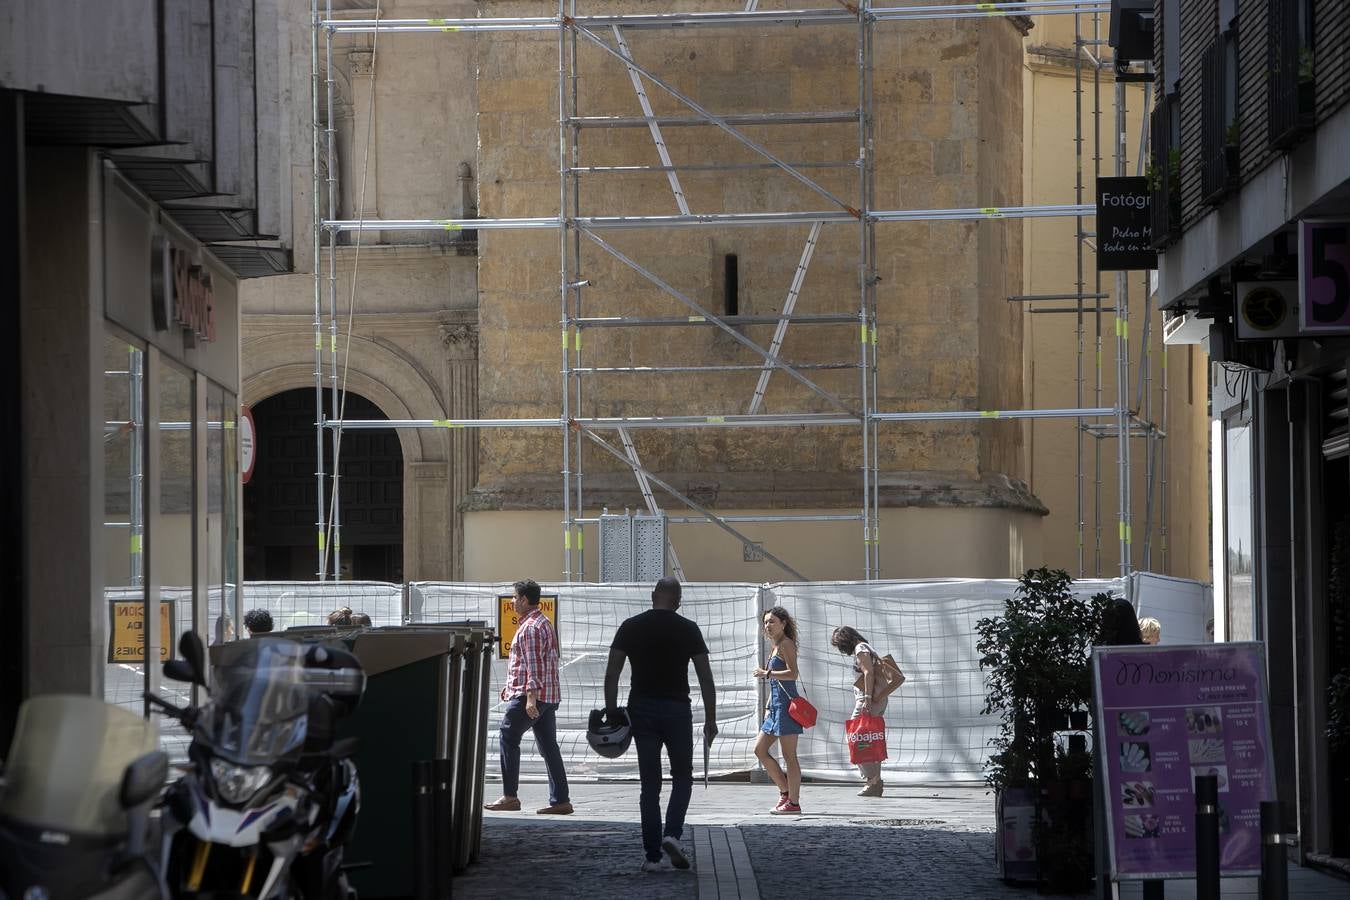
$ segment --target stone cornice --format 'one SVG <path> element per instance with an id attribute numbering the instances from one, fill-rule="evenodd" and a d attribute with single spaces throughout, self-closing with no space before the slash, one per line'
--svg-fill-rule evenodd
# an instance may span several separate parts
<path id="1" fill-rule="evenodd" d="M 757 509 L 840 510 L 856 509 L 861 491 L 860 477 L 850 474 L 793 472 L 767 473 L 660 473 L 662 478 L 699 503 L 715 510 Z M 882 508 L 998 508 L 1047 516 L 1048 509 L 1025 485 L 1000 474 L 976 478 L 958 474 L 907 472 L 882 474 L 878 491 Z M 561 509 L 561 487 L 557 475 L 525 475 L 477 485 L 460 506 L 465 511 Z M 586 475 L 587 506 L 618 508 L 642 508 L 646 503 L 629 473 L 600 473 Z M 664 506 L 672 515 L 683 509 L 682 505 L 662 492 Z"/>

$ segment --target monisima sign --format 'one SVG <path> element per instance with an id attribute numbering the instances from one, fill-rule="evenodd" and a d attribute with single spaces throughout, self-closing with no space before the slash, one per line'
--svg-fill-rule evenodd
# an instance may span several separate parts
<path id="1" fill-rule="evenodd" d="M 213 343 L 216 337 L 215 320 L 215 301 L 211 276 L 200 266 L 192 265 L 187 253 L 174 248 L 171 252 L 172 257 L 174 301 L 172 307 L 173 320 L 193 337 Z"/>

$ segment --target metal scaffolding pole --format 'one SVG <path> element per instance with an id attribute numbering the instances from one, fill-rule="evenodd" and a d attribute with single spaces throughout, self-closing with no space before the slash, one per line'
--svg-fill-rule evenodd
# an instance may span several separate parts
<path id="1" fill-rule="evenodd" d="M 1117 459 L 1119 504 L 1120 578 L 1127 579 L 1132 568 L 1131 461 L 1129 434 L 1130 419 L 1129 396 L 1129 286 L 1124 272 L 1118 272 L 1116 278 L 1117 306 L 1116 333 L 1117 373 L 1116 388 L 1118 416 Z M 1123 83 L 1115 82 L 1115 175 L 1125 176 L 1127 166 L 1126 147 L 1126 99 Z"/>
<path id="2" fill-rule="evenodd" d="M 328 289 L 329 323 L 331 409 L 335 417 L 341 418 L 342 412 L 338 397 L 337 312 L 337 232 L 330 230 L 328 234 Z M 333 52 L 333 31 L 325 33 L 326 69 L 325 79 L 328 111 L 326 127 L 327 193 L 329 209 L 337 213 L 337 185 L 335 157 L 335 136 Z M 328 520 L 324 526 L 332 559 L 332 577 L 334 581 L 340 581 L 340 515 L 339 465 L 341 429 L 330 429 L 333 464 L 332 480 L 333 488 Z M 331 19 L 331 0 L 326 0 L 327 15 Z"/>
<path id="3" fill-rule="evenodd" d="M 322 213 L 320 197 L 320 132 L 319 101 L 320 87 L 318 57 L 318 43 L 321 29 L 317 0 L 311 0 L 311 20 L 314 24 L 311 41 L 312 133 L 312 195 L 314 215 L 312 264 L 313 268 L 314 296 L 313 322 L 315 335 L 314 362 L 316 466 L 316 509 L 317 557 L 316 578 L 322 582 L 326 577 L 326 537 L 324 451 L 324 423 L 322 369 L 322 304 L 321 245 L 324 235 L 324 217 Z M 326 116 L 331 122 L 332 106 L 330 95 L 326 108 Z M 335 216 L 337 211 L 329 208 L 329 216 Z"/>
<path id="4" fill-rule="evenodd" d="M 1083 235 L 1084 231 L 1084 217 L 1080 214 L 1075 219 L 1076 298 L 1076 367 L 1075 374 L 1076 404 L 1081 407 L 1084 403 L 1084 314 L 1085 292 Z M 1084 197 L 1082 110 L 1082 94 L 1083 90 L 1081 16 L 1074 14 L 1075 38 L 1074 68 L 1075 122 L 1075 156 L 1076 160 L 1075 201 L 1082 206 Z M 1081 579 L 1085 573 L 1084 546 L 1084 448 L 1083 421 L 1079 418 L 1075 427 L 1076 489 L 1076 526 L 1078 574 Z M 1100 306 L 1101 295 L 1097 292 L 1095 305 Z"/>
<path id="5" fill-rule="evenodd" d="M 368 219 L 362 220 L 324 219 L 322 228 L 339 231 L 440 231 L 522 229 L 581 227 L 591 231 L 631 228 L 708 227 L 783 225 L 817 222 L 855 224 L 857 217 L 844 211 L 821 210 L 796 212 L 692 214 L 688 216 L 579 216 L 570 221 L 560 217 L 457 219 L 446 218 L 424 219 Z M 1010 207 L 979 207 L 903 210 L 873 210 L 868 215 L 875 223 L 892 222 L 955 221 L 1049 217 L 1070 217 L 1095 214 L 1095 207 L 1090 205 L 1053 204 L 1049 205 Z"/>
<path id="6" fill-rule="evenodd" d="M 572 471 L 571 437 L 567 423 L 572 415 L 570 399 L 571 385 L 569 341 L 570 323 L 569 298 L 570 284 L 568 239 L 569 229 L 564 227 L 559 230 L 559 250 L 560 272 L 559 281 L 560 323 L 562 334 L 561 372 L 562 384 L 562 412 L 558 424 L 562 445 L 562 455 L 564 551 L 563 580 L 573 581 L 574 553 L 582 552 L 582 546 L 573 551 Z M 567 32 L 560 28 L 557 33 L 558 47 L 558 115 L 559 221 L 565 226 L 568 217 L 568 186 L 567 169 L 569 152 L 572 148 L 571 135 L 568 130 L 567 63 Z M 558 0 L 558 19 L 565 15 L 565 0 Z M 578 532 L 576 544 L 581 545 L 582 541 Z"/>
<path id="7" fill-rule="evenodd" d="M 873 30 L 878 23 L 1007 16 L 1074 15 L 1093 14 L 1095 31 L 1106 0 L 1033 0 L 1023 3 L 874 7 L 870 1 L 821 9 L 761 11 L 754 0 L 736 11 L 581 16 L 575 0 L 558 0 L 556 16 L 512 18 L 335 19 L 329 0 L 321 17 L 317 0 L 311 0 L 311 56 L 313 136 L 316 427 L 319 578 L 326 578 L 331 527 L 334 578 L 339 578 L 340 505 L 335 471 L 330 525 L 325 517 L 324 427 L 331 428 L 334 460 L 338 460 L 340 433 L 348 428 L 560 428 L 562 436 L 564 579 L 585 578 L 582 525 L 597 521 L 584 517 L 583 446 L 593 443 L 632 467 L 651 509 L 650 480 L 702 514 L 678 522 L 713 521 L 745 544 L 749 539 L 725 524 L 738 517 L 717 517 L 641 468 L 628 428 L 860 427 L 863 504 L 857 515 L 745 516 L 741 521 L 862 521 L 865 578 L 880 577 L 879 427 L 888 422 L 1071 417 L 1079 422 L 1079 569 L 1082 574 L 1082 436 L 1092 432 L 1083 419 L 1115 415 L 1122 445 L 1132 432 L 1128 410 L 1100 403 L 1100 316 L 1105 309 L 1098 302 L 1098 401 L 1085 407 L 1082 368 L 1084 299 L 1104 300 L 1099 284 L 1095 295 L 1085 294 L 1082 267 L 1083 217 L 1095 211 L 1082 201 L 1081 60 L 1077 54 L 1080 171 L 1074 204 L 874 211 L 875 169 L 873 141 Z M 339 233 L 449 230 L 558 229 L 562 396 L 560 417 L 504 419 L 346 420 L 339 404 L 336 282 Z M 335 34 L 557 32 L 558 40 L 559 207 L 557 217 L 354 220 L 337 218 L 333 54 Z M 966 221 L 1041 217 L 1075 217 L 1079 241 L 1077 309 L 1031 311 L 1078 313 L 1079 365 L 1077 406 L 1072 409 L 879 412 L 876 288 L 876 225 L 889 222 Z M 624 35 L 630 29 L 681 29 L 691 26 L 849 25 L 857 29 L 857 110 L 714 114 L 636 61 Z M 781 315 L 718 317 L 599 237 L 601 230 L 789 225 L 810 224 L 811 231 Z M 760 377 L 746 415 L 585 417 L 585 379 L 609 375 L 759 371 Z M 582 359 L 580 332 L 586 328 L 691 326 L 717 327 L 764 360 L 753 365 L 585 366 Z M 689 209 L 678 172 L 777 169 L 835 206 L 821 211 L 695 213 Z M 582 237 L 691 308 L 685 317 L 583 316 Z M 828 224 L 857 224 L 859 304 L 855 314 L 795 314 L 795 304 L 819 234 Z M 677 215 L 582 216 L 579 181 L 583 175 L 654 173 L 664 173 L 673 191 Z M 856 122 L 860 158 L 854 161 L 790 162 L 745 135 L 743 126 L 844 124 Z M 642 108 L 642 116 L 582 116 L 577 91 L 579 40 L 592 45 L 624 65 Z M 861 344 L 856 362 L 791 365 L 780 357 L 789 323 L 858 326 Z M 579 136 L 581 129 L 647 127 L 657 148 L 660 166 L 582 166 Z M 714 126 L 761 157 L 762 162 L 681 165 L 671 158 L 662 127 Z M 769 378 L 777 367 L 839 411 L 761 414 Z M 323 400 L 321 240 L 328 242 L 332 418 L 325 418 Z M 859 369 L 858 409 L 804 375 L 803 371 Z M 856 208 L 804 173 L 806 169 L 859 168 Z M 646 94 L 646 83 L 660 87 L 695 115 L 657 116 Z M 325 32 L 327 123 L 319 115 L 318 31 Z M 327 218 L 320 200 L 320 124 L 327 124 Z M 739 326 L 775 325 L 767 350 L 738 331 Z M 617 429 L 627 452 L 619 452 L 596 432 Z M 801 574 L 767 552 L 765 556 L 798 578 Z M 1080 54 L 1088 43 L 1076 35 Z"/>
<path id="8" fill-rule="evenodd" d="M 875 158 L 873 104 L 873 17 L 870 12 L 870 0 L 861 0 L 858 28 L 858 113 L 860 160 L 859 209 L 861 213 L 859 227 L 860 354 L 863 364 L 861 383 L 864 415 L 862 452 L 865 576 L 868 580 L 880 578 L 879 431 L 875 415 L 878 404 L 876 304 L 875 239 L 875 219 L 872 213 L 875 185 Z"/>
<path id="9" fill-rule="evenodd" d="M 322 26 L 343 33 L 477 33 L 503 31 L 549 31 L 574 24 L 587 27 L 660 28 L 686 28 L 691 26 L 782 25 L 794 27 L 817 24 L 838 25 L 854 23 L 860 18 L 876 22 L 1073 14 L 1109 11 L 1109 4 L 1101 0 L 1028 0 L 1022 3 L 971 3 L 967 4 L 867 8 L 862 16 L 847 8 L 804 9 L 761 11 L 753 8 L 737 11 L 572 16 L 561 13 L 556 17 L 415 18 L 379 20 L 371 19 L 332 19 L 331 15 L 319 22 Z"/>

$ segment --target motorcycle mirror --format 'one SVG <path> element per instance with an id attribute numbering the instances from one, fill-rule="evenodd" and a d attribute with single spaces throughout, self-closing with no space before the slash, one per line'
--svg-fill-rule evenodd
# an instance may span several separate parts
<path id="1" fill-rule="evenodd" d="M 338 759 L 342 759 L 352 757 L 359 750 L 360 744 L 359 738 L 353 737 L 346 737 L 338 740 L 334 742 L 329 752 L 332 757 Z"/>
<path id="2" fill-rule="evenodd" d="M 180 636 L 179 647 L 180 656 L 192 667 L 193 676 L 190 680 L 205 687 L 206 681 L 206 672 L 205 651 L 200 638 L 194 631 L 186 631 Z"/>
<path id="3" fill-rule="evenodd" d="M 168 755 L 162 751 L 153 751 L 137 758 L 126 768 L 122 780 L 119 797 L 122 808 L 129 809 L 139 807 L 154 798 L 167 779 L 168 771 Z"/>
<path id="4" fill-rule="evenodd" d="M 164 676 L 169 679 L 182 682 L 196 682 L 195 673 L 189 663 L 181 659 L 173 659 L 164 663 L 162 669 Z"/>

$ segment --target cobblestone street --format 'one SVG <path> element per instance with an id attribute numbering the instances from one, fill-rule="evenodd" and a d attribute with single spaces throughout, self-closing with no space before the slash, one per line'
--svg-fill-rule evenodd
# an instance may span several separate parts
<path id="1" fill-rule="evenodd" d="M 771 816 L 767 810 L 777 798 L 772 786 L 730 783 L 696 786 L 682 842 L 693 858 L 694 870 L 642 874 L 637 783 L 573 784 L 574 816 L 557 819 L 536 816 L 533 810 L 545 802 L 544 784 L 521 785 L 522 813 L 485 813 L 482 860 L 454 880 L 454 897 L 474 900 L 507 897 L 739 898 L 769 898 L 865 896 L 904 900 L 1028 900 L 1039 896 L 1033 888 L 1006 885 L 997 878 L 994 866 L 992 797 L 980 786 L 889 786 L 883 799 L 861 799 L 850 785 L 806 785 L 801 793 L 805 814 L 797 818 Z M 1350 897 L 1350 883 L 1290 866 L 1290 897 L 1306 900 Z M 1255 879 L 1227 879 L 1222 890 L 1224 898 L 1257 898 Z M 1167 900 L 1194 898 L 1193 883 L 1168 882 Z M 1139 884 L 1122 885 L 1119 897 L 1130 900 L 1142 897 Z M 1057 895 L 1065 900 L 1090 900 L 1091 894 Z"/>
<path id="2" fill-rule="evenodd" d="M 807 785 L 801 792 L 806 813 L 799 818 L 772 817 L 767 810 L 777 798 L 772 787 L 739 783 L 696 787 L 683 844 L 694 854 L 695 872 L 639 873 L 642 858 L 637 809 L 637 784 L 577 784 L 572 792 L 577 815 L 565 820 L 543 822 L 531 812 L 486 815 L 483 860 L 454 881 L 456 898 L 606 896 L 669 898 L 718 896 L 821 897 L 863 894 L 893 898 L 992 898 L 1035 897 L 1034 892 L 1004 885 L 994 876 L 992 799 L 979 787 L 891 787 L 884 798 L 863 800 L 850 785 Z M 699 830 L 738 834 L 749 854 L 756 893 L 747 892 L 745 872 L 726 872 L 723 860 L 713 853 L 719 892 L 710 894 L 705 845 Z M 531 811 L 530 793 L 543 786 L 523 786 L 522 804 Z M 741 888 L 729 894 L 725 886 L 734 882 Z"/>

